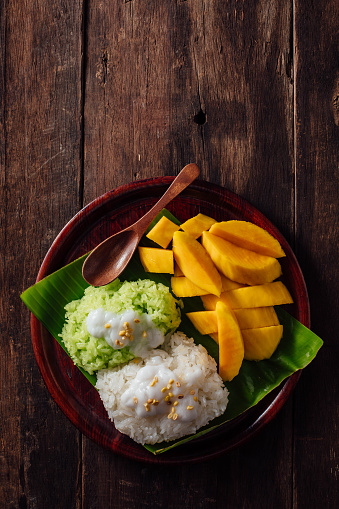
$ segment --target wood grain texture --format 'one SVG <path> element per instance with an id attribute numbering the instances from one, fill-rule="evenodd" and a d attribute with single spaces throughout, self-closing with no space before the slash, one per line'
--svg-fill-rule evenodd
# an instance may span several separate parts
<path id="1" fill-rule="evenodd" d="M 339 505 L 338 490 L 338 452 L 339 448 L 338 419 L 339 398 L 338 389 L 338 376 L 339 342 L 337 333 L 339 324 L 338 309 L 338 253 L 339 235 L 338 212 L 339 180 L 338 64 L 339 48 L 338 16 L 339 12 L 338 2 L 330 1 L 322 5 L 317 2 L 307 5 L 297 0 L 295 12 L 295 46 L 296 50 L 295 79 L 296 199 L 296 252 L 304 274 L 310 297 L 312 329 L 324 339 L 324 346 L 319 355 L 318 361 L 305 370 L 298 385 L 295 402 L 294 506 L 299 508 L 316 507 L 335 507 Z"/>
<path id="2" fill-rule="evenodd" d="M 10 1 L 0 1 L 0 268 L 1 288 L 0 505 L 12 509 L 173 508 L 192 508 L 272 509 L 332 508 L 338 506 L 338 401 L 337 376 L 338 342 L 338 131 L 339 127 L 338 6 L 335 0 L 308 2 L 297 0 L 170 0 L 113 0 Z M 303 373 L 293 396 L 276 418 L 249 443 L 216 460 L 200 464 L 174 467 L 144 465 L 110 453 L 83 436 L 70 424 L 48 394 L 38 370 L 31 345 L 29 315 L 18 295 L 34 281 L 41 262 L 57 233 L 81 206 L 108 190 L 131 181 L 160 175 L 175 175 L 188 162 L 197 162 L 205 179 L 238 193 L 262 211 L 282 232 L 295 249 L 309 288 L 313 328 L 326 342 L 315 362 Z"/>
<path id="3" fill-rule="evenodd" d="M 29 313 L 20 300 L 19 294 L 35 281 L 38 268 L 52 241 L 64 224 L 78 210 L 81 175 L 80 130 L 81 112 L 81 3 L 24 2 L 23 1 L 1 2 L 1 112 L 0 117 L 1 151 L 1 229 L 0 233 L 1 253 L 1 388 L 0 505 L 7 508 L 60 507 L 74 507 L 78 491 L 62 490 L 60 486 L 66 478 L 68 487 L 77 485 L 79 451 L 79 434 L 60 412 L 45 388 L 34 358 L 30 337 Z"/>

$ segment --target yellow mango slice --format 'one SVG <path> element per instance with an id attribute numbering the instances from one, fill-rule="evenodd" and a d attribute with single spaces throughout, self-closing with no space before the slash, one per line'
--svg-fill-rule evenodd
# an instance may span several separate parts
<path id="1" fill-rule="evenodd" d="M 205 295 L 208 291 L 204 290 L 196 285 L 190 280 L 184 276 L 177 277 L 175 276 L 171 278 L 171 287 L 174 294 L 178 297 L 190 297 Z"/>
<path id="2" fill-rule="evenodd" d="M 216 221 L 216 220 L 210 217 L 200 213 L 195 216 L 189 219 L 185 222 L 181 224 L 181 229 L 188 233 L 196 239 L 201 236 L 202 232 L 209 229 Z"/>
<path id="3" fill-rule="evenodd" d="M 283 325 L 278 325 L 276 326 L 249 329 L 242 331 L 242 333 L 244 344 L 244 358 L 248 360 L 253 360 L 258 361 L 270 358 L 276 349 L 283 335 Z"/>
<path id="4" fill-rule="evenodd" d="M 183 273 L 177 263 L 175 263 L 174 270 L 174 276 L 179 277 L 184 276 Z"/>
<path id="5" fill-rule="evenodd" d="M 293 300 L 289 292 L 286 287 L 280 280 L 276 282 L 268 283 L 263 285 L 251 286 L 241 288 L 222 293 L 221 297 L 222 301 L 229 305 L 232 309 L 265 307 L 270 306 L 280 305 L 293 303 Z"/>
<path id="6" fill-rule="evenodd" d="M 218 328 L 216 311 L 198 311 L 196 312 L 192 312 L 186 313 L 187 317 L 189 318 L 196 329 L 203 335 L 205 335 L 217 332 Z"/>
<path id="7" fill-rule="evenodd" d="M 163 216 L 149 232 L 146 236 L 148 238 L 157 244 L 164 248 L 167 248 L 171 241 L 173 237 L 174 232 L 179 230 L 180 226 L 177 225 L 168 219 L 167 217 Z"/>
<path id="8" fill-rule="evenodd" d="M 250 285 L 256 285 L 271 282 L 281 275 L 281 268 L 280 264 L 276 258 L 259 254 L 255 252 L 235 245 L 209 232 L 203 232 L 202 239 L 202 244 L 210 256 L 212 260 L 220 272 L 230 279 L 237 282 Z"/>
<path id="9" fill-rule="evenodd" d="M 219 373 L 224 381 L 230 381 L 238 374 L 242 364 L 244 356 L 244 345 L 242 335 L 238 323 L 232 310 L 227 305 L 220 301 L 218 301 L 216 308 L 218 331 L 219 357 Z"/>
<path id="10" fill-rule="evenodd" d="M 168 250 L 155 248 L 143 247 L 139 246 L 138 249 L 140 260 L 146 272 L 157 273 L 165 273 L 174 274 L 174 261 L 173 254 L 172 250 Z"/>
<path id="11" fill-rule="evenodd" d="M 271 307 L 264 307 L 241 309 L 234 309 L 234 313 L 238 321 L 241 330 L 259 328 L 271 326 L 280 325 L 280 323 L 276 313 L 274 307 L 270 306 Z"/>
<path id="12" fill-rule="evenodd" d="M 286 256 L 278 240 L 273 237 L 272 235 L 262 228 L 250 222 L 244 221 L 232 220 L 230 221 L 225 221 L 213 224 L 209 231 L 211 233 L 243 248 L 254 251 L 263 255 L 270 256 L 277 258 Z"/>
<path id="13" fill-rule="evenodd" d="M 222 285 L 220 275 L 208 254 L 201 244 L 186 232 L 178 231 L 173 234 L 173 251 L 175 260 L 186 277 L 203 289 L 212 294 L 220 296 Z"/>
<path id="14" fill-rule="evenodd" d="M 228 290 L 239 288 L 244 286 L 243 284 L 233 281 L 221 273 L 220 273 L 222 284 L 222 291 L 230 291 Z"/>
<path id="15" fill-rule="evenodd" d="M 201 298 L 205 310 L 211 310 L 211 311 L 216 309 L 216 304 L 220 299 L 218 296 L 210 294 L 206 294 L 208 295 L 202 295 Z"/>
<path id="16" fill-rule="evenodd" d="M 233 309 L 235 316 L 236 317 L 241 330 L 258 328 L 271 326 L 280 325 L 278 317 L 273 306 L 267 307 Z M 220 300 L 223 301 L 223 294 L 219 297 L 212 295 L 207 295 L 201 296 L 206 312 L 213 313 L 216 307 L 216 303 Z"/>

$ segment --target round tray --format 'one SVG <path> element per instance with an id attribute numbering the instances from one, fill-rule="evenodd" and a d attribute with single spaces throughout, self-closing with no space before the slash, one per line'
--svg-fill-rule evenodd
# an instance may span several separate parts
<path id="1" fill-rule="evenodd" d="M 238 417 L 207 434 L 190 442 L 159 455 L 154 455 L 128 437 L 118 432 L 108 417 L 96 390 L 73 364 L 69 357 L 33 314 L 31 320 L 32 341 L 37 362 L 50 394 L 64 413 L 81 432 L 98 444 L 120 455 L 143 462 L 169 464 L 195 462 L 216 457 L 247 441 L 273 418 L 289 397 L 299 378 L 301 372 L 296 372 L 255 406 Z M 167 189 L 175 177 L 162 177 L 139 181 L 120 187 L 97 198 L 78 213 L 63 229 L 54 241 L 43 262 L 37 277 L 38 281 L 89 251 L 105 238 L 135 222 L 154 204 Z M 264 228 L 279 240 L 287 256 L 281 260 L 284 282 L 292 295 L 294 303 L 287 310 L 306 327 L 310 327 L 310 314 L 308 296 L 302 272 L 290 247 L 282 235 L 263 214 L 239 196 L 223 188 L 204 181 L 196 180 L 166 207 L 182 222 L 200 212 L 219 220 L 239 219 L 250 221 Z"/>

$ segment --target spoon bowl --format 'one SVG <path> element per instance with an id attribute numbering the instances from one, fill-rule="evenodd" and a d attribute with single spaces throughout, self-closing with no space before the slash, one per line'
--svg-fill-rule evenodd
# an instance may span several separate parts
<path id="1" fill-rule="evenodd" d="M 102 286 L 107 284 L 117 278 L 123 271 L 131 259 L 139 243 L 147 228 L 152 221 L 163 208 L 191 183 L 196 179 L 200 172 L 199 168 L 196 164 L 192 163 L 184 167 L 161 198 L 145 215 L 132 225 L 106 239 L 93 250 L 86 259 L 82 268 L 82 274 L 85 280 L 92 286 Z"/>

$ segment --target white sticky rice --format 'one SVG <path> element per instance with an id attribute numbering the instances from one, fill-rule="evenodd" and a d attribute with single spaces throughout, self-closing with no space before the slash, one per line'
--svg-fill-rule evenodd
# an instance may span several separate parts
<path id="1" fill-rule="evenodd" d="M 176 332 L 165 343 L 161 349 L 152 350 L 146 358 L 132 361 L 127 364 L 115 368 L 103 369 L 98 372 L 96 387 L 110 418 L 118 431 L 127 435 L 140 444 L 153 444 L 161 442 L 174 440 L 184 436 L 192 434 L 218 416 L 224 413 L 228 402 L 228 392 L 217 372 L 216 362 L 208 354 L 205 348 L 200 345 L 196 345 L 194 341 L 181 332 Z M 134 380 L 141 368 L 151 363 L 155 356 L 160 356 L 163 361 L 163 366 L 171 370 L 180 382 L 183 389 L 193 378 L 197 404 L 196 420 L 184 423 L 179 417 L 176 421 L 168 418 L 168 413 L 161 415 L 155 415 L 148 417 L 138 417 L 134 408 L 126 406 L 121 403 L 121 398 Z"/>

